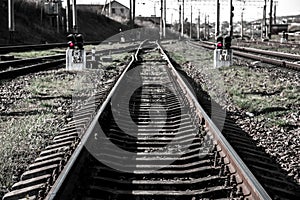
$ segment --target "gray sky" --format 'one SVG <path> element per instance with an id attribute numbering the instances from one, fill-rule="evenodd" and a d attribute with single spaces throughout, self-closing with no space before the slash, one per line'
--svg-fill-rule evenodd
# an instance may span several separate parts
<path id="1" fill-rule="evenodd" d="M 190 18 L 191 9 L 191 5 L 193 5 L 193 21 L 197 16 L 200 8 L 200 18 L 204 19 L 205 13 L 209 14 L 212 21 L 215 16 L 215 0 L 186 0 L 185 13 L 186 18 Z M 160 4 L 160 0 L 136 0 L 137 6 L 136 16 L 137 15 L 147 16 L 154 15 L 155 11 L 157 16 L 160 16 L 160 12 L 159 10 Z M 290 15 L 300 14 L 300 0 L 278 0 L 277 16 Z M 246 1 L 245 5 L 246 7 L 244 13 L 244 19 L 248 20 L 252 20 L 262 18 L 262 4 L 258 4 L 250 3 L 252 1 Z M 178 0 L 167 0 L 167 7 L 169 8 L 167 12 L 167 21 L 169 22 L 177 20 L 179 16 L 178 11 Z M 229 8 L 226 2 L 229 2 L 229 0 L 220 0 L 221 4 L 221 17 L 225 22 L 229 16 Z M 234 20 L 240 20 L 241 16 L 242 4 L 239 0 L 233 0 L 235 7 L 235 15 Z M 98 4 L 96 3 L 104 4 L 106 0 L 77 0 L 77 4 Z M 117 0 L 121 3 L 129 7 L 129 0 Z M 269 14 L 269 7 L 267 12 Z M 109 0 L 106 1 L 109 2 Z"/>

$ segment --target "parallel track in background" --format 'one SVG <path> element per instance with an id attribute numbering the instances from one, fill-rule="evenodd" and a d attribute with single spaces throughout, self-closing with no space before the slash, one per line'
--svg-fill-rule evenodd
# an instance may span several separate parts
<path id="1" fill-rule="evenodd" d="M 32 58 L 20 59 L 16 60 L 6 61 L 0 61 L 0 79 L 9 79 L 28 74 L 51 69 L 56 68 L 60 68 L 65 67 L 66 58 L 65 60 L 66 55 L 62 54 L 56 54 L 58 55 L 54 55 Z M 118 49 L 110 49 L 100 50 L 96 51 L 95 55 L 99 60 L 101 56 L 102 56 L 114 54 L 117 54 L 125 52 L 135 51 L 136 48 L 138 48 L 139 44 L 130 44 L 126 47 L 122 47 Z M 88 59 L 90 60 L 91 54 L 91 52 L 87 52 Z M 52 47 L 51 45 L 49 48 Z"/>
<path id="2" fill-rule="evenodd" d="M 299 71 L 300 69 L 300 65 L 299 63 L 300 59 L 300 55 L 294 54 L 283 53 L 279 52 L 263 50 L 259 49 L 242 47 L 234 46 L 232 46 L 234 56 L 235 55 L 236 56 L 250 59 L 273 65 L 291 69 Z M 202 47 L 207 48 L 213 50 L 215 49 L 215 44 L 211 42 L 198 42 L 188 41 L 189 44 L 195 47 Z"/>

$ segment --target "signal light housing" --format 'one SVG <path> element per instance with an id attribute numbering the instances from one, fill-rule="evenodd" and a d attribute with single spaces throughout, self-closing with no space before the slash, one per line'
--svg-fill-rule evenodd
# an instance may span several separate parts
<path id="1" fill-rule="evenodd" d="M 69 34 L 67 37 L 68 42 L 68 46 L 70 49 L 74 49 L 76 46 L 77 48 L 82 50 L 84 45 L 83 38 L 82 34 Z"/>
<path id="2" fill-rule="evenodd" d="M 216 40 L 217 43 L 216 46 L 217 49 L 222 49 L 223 47 L 223 38 L 221 35 L 217 37 Z"/>
<path id="3" fill-rule="evenodd" d="M 225 47 L 226 49 L 230 49 L 231 48 L 231 44 L 232 40 L 230 36 L 228 34 L 224 39 Z"/>
<path id="4" fill-rule="evenodd" d="M 83 41 L 83 37 L 82 34 L 78 34 L 77 33 L 76 38 L 77 45 L 79 49 L 83 49 L 83 43 L 84 45 Z"/>

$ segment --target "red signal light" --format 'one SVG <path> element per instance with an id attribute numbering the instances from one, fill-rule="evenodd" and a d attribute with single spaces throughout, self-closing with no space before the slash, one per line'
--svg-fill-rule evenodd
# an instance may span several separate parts
<path id="1" fill-rule="evenodd" d="M 74 48 L 75 44 L 73 42 L 69 42 L 69 46 L 70 48 Z"/>
<path id="2" fill-rule="evenodd" d="M 223 47 L 223 44 L 220 42 L 217 43 L 217 48 L 220 49 Z"/>

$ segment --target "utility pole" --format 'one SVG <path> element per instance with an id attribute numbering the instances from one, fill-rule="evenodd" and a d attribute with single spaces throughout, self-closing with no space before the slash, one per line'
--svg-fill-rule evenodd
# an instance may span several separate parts
<path id="1" fill-rule="evenodd" d="M 241 18 L 241 39 L 243 40 L 244 35 L 243 32 L 244 27 L 243 24 L 243 14 L 244 8 L 242 9 Z"/>
<path id="2" fill-rule="evenodd" d="M 216 38 L 220 33 L 220 0 L 216 0 L 217 8 L 216 22 L 215 33 Z"/>
<path id="3" fill-rule="evenodd" d="M 178 32 L 181 34 L 182 20 L 181 14 L 182 15 L 181 5 L 179 5 L 179 23 Z M 181 36 L 181 35 L 179 35 L 179 39 Z"/>
<path id="4" fill-rule="evenodd" d="M 267 4 L 267 0 L 265 0 L 263 10 L 263 28 L 262 26 L 263 33 L 264 33 L 262 38 L 266 37 L 267 33 L 267 23 L 266 14 L 267 10 L 266 12 Z"/>
<path id="5" fill-rule="evenodd" d="M 184 16 L 184 7 L 185 9 L 184 5 L 184 3 L 185 5 L 184 0 L 182 0 L 182 18 L 181 31 L 181 35 L 183 38 L 184 34 L 184 19 L 185 21 Z"/>
<path id="6" fill-rule="evenodd" d="M 206 40 L 207 36 L 207 16 L 205 13 L 205 18 L 204 31 L 204 37 Z"/>
<path id="7" fill-rule="evenodd" d="M 230 0 L 230 26 L 229 24 L 230 28 L 229 26 L 230 32 L 230 36 L 232 39 L 233 35 L 233 18 L 234 14 L 233 13 L 234 9 L 233 4 L 233 0 Z"/>
<path id="8" fill-rule="evenodd" d="M 10 44 L 14 39 L 15 26 L 14 11 L 14 0 L 8 0 L 8 24 Z"/>
<path id="9" fill-rule="evenodd" d="M 43 23 L 43 14 L 44 4 L 44 0 L 41 0 L 41 4 L 40 17 L 40 22 L 42 26 Z"/>
<path id="10" fill-rule="evenodd" d="M 71 22 L 70 24 L 71 15 L 70 17 L 71 10 L 70 5 L 70 0 L 67 0 L 66 15 L 66 32 L 69 33 L 71 28 L 70 27 Z"/>
<path id="11" fill-rule="evenodd" d="M 193 18 L 193 8 L 191 4 L 191 14 L 190 27 L 190 37 L 192 40 L 192 32 Z"/>
<path id="12" fill-rule="evenodd" d="M 274 9 L 274 24 L 277 24 L 277 15 L 276 17 L 277 11 L 277 6 L 275 2 Z"/>
<path id="13" fill-rule="evenodd" d="M 242 8 L 241 17 L 241 38 L 243 41 L 244 33 L 244 26 L 243 22 L 244 24 L 243 19 L 245 7 L 245 0 L 242 2 L 244 3 Z"/>
<path id="14" fill-rule="evenodd" d="M 72 11 L 73 15 L 72 13 L 73 19 L 73 32 L 76 33 L 78 32 L 77 19 L 77 11 L 76 0 L 73 0 L 72 9 Z"/>
<path id="15" fill-rule="evenodd" d="M 197 38 L 199 41 L 200 37 L 200 10 L 198 10 L 198 17 L 197 30 Z"/>
<path id="16" fill-rule="evenodd" d="M 164 38 L 163 37 L 163 13 L 164 15 L 163 8 L 163 0 L 161 0 L 160 4 L 161 2 L 160 7 L 161 14 L 160 21 L 160 39 Z"/>
<path id="17" fill-rule="evenodd" d="M 209 19 L 209 15 L 207 17 L 208 25 L 207 32 L 208 30 L 207 36 L 209 40 L 210 37 L 210 31 L 209 22 L 210 24 Z"/>
<path id="18" fill-rule="evenodd" d="M 135 20 L 136 6 L 136 0 L 133 0 L 133 15 L 132 19 L 133 23 L 133 28 L 134 26 Z"/>
<path id="19" fill-rule="evenodd" d="M 163 23 L 164 21 L 163 26 L 163 38 L 166 38 L 166 0 L 164 0 L 164 4 L 163 9 L 164 13 L 163 11 L 164 14 L 164 18 Z"/>
<path id="20" fill-rule="evenodd" d="M 133 28 L 132 17 L 132 0 L 129 0 L 130 4 L 129 15 L 129 20 L 131 28 Z"/>
<path id="21" fill-rule="evenodd" d="M 156 1 L 154 1 L 154 15 L 156 18 Z"/>
<path id="22" fill-rule="evenodd" d="M 269 21 L 269 25 L 268 38 L 271 39 L 272 35 L 272 27 L 273 13 L 273 9 L 272 11 L 273 7 L 273 0 L 270 0 L 270 8 Z"/>

